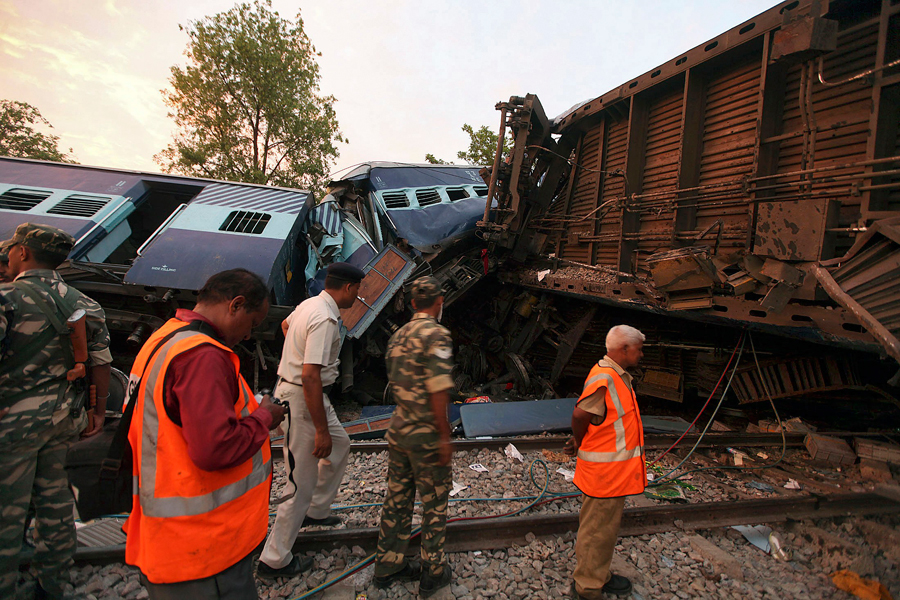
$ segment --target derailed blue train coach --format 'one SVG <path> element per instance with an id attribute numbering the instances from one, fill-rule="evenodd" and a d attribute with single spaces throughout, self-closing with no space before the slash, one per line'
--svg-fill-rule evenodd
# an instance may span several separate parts
<path id="1" fill-rule="evenodd" d="M 465 243 L 474 235 L 476 221 L 483 215 L 487 188 L 474 167 L 372 163 L 352 168 L 332 178 L 327 195 L 318 203 L 309 191 L 213 180 L 0 157 L 0 237 L 7 240 L 21 222 L 41 222 L 63 229 L 77 240 L 62 273 L 70 283 L 96 298 L 106 309 L 111 331 L 123 333 L 135 347 L 179 307 L 189 307 L 206 278 L 221 270 L 242 267 L 260 275 L 271 289 L 271 316 L 255 334 L 258 363 L 264 371 L 276 361 L 277 349 L 260 342 L 277 340 L 280 320 L 301 300 L 320 291 L 328 263 L 344 260 L 367 271 L 356 306 L 344 311 L 345 335 L 358 340 L 383 314 L 404 282 L 423 274 L 445 274 L 450 287 L 476 279 L 479 272 L 463 260 Z M 367 344 L 370 353 L 381 345 Z"/>
<path id="2" fill-rule="evenodd" d="M 18 225 L 27 221 L 46 223 L 70 233 L 77 242 L 69 258 L 73 264 L 83 264 L 89 272 L 103 271 L 104 279 L 142 288 L 144 292 L 176 290 L 197 291 L 209 276 L 224 269 L 242 267 L 257 273 L 268 283 L 276 304 L 289 304 L 302 293 L 302 283 L 293 277 L 293 266 L 305 262 L 305 253 L 298 245 L 304 220 L 315 203 L 312 195 L 305 191 L 18 159 L 0 158 L 0 235 L 9 237 Z"/>

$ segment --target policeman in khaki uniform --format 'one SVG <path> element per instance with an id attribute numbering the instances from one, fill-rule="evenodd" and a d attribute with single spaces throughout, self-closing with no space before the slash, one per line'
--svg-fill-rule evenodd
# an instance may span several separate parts
<path id="1" fill-rule="evenodd" d="M 439 324 L 443 306 L 441 285 L 434 277 L 422 277 L 412 283 L 412 303 L 415 313 L 411 321 L 395 332 L 388 343 L 386 358 L 390 390 L 397 405 L 386 439 L 389 443 L 389 456 L 387 494 L 383 507 L 375 568 L 375 585 L 381 589 L 397 581 L 411 581 L 419 577 L 419 597 L 428 597 L 450 584 L 451 574 L 444 552 L 448 496 L 452 482 L 450 432 L 447 416 L 448 392 L 454 385 L 450 375 L 452 364 L 452 343 L 448 329 Z M 421 555 L 423 563 L 421 567 L 407 561 L 405 555 L 411 532 L 411 520 L 417 489 L 423 506 Z"/>
<path id="2" fill-rule="evenodd" d="M 593 366 L 574 409 L 572 419 L 573 436 L 566 445 L 566 453 L 577 456 L 574 484 L 584 493 L 575 548 L 577 564 L 573 575 L 574 581 L 573 598 L 580 600 L 598 600 L 609 595 L 630 595 L 633 588 L 628 578 L 609 572 L 624 508 L 624 496 L 643 493 L 646 481 L 646 468 L 643 452 L 644 440 L 642 423 L 631 376 L 625 369 L 637 366 L 643 356 L 644 335 L 638 330 L 625 324 L 610 328 L 606 340 L 607 354 Z"/>
<path id="3" fill-rule="evenodd" d="M 112 358 L 104 312 L 96 302 L 66 284 L 55 270 L 71 251 L 75 239 L 63 231 L 46 225 L 27 223 L 18 227 L 13 238 L 2 243 L 0 250 L 8 256 L 8 275 L 14 281 L 0 284 L 0 598 L 14 598 L 26 513 L 31 502 L 35 509 L 35 551 L 33 563 L 39 583 L 36 598 L 63 598 L 76 545 L 72 497 L 64 467 L 67 450 L 87 426 L 86 436 L 96 433 L 102 428 Z M 58 333 L 68 318 L 80 308 L 86 312 L 86 335 L 92 381 L 97 391 L 97 409 L 90 425 L 80 404 L 85 398 L 65 376 L 75 364 L 71 341 Z"/>
<path id="4" fill-rule="evenodd" d="M 365 272 L 347 263 L 339 262 L 328 265 L 324 289 L 318 295 L 302 301 L 282 325 L 286 340 L 278 370 L 279 382 L 275 390 L 275 397 L 290 404 L 290 418 L 286 433 L 285 465 L 290 468 L 288 490 L 277 510 L 276 518 L 260 557 L 257 574 L 262 579 L 288 578 L 296 576 L 310 568 L 313 562 L 311 558 L 293 554 L 292 548 L 300 528 L 309 525 L 332 526 L 341 524 L 340 518 L 330 512 L 349 459 L 350 439 L 329 400 L 330 389 L 339 375 L 341 339 L 340 310 L 352 308 L 357 298 Z"/>

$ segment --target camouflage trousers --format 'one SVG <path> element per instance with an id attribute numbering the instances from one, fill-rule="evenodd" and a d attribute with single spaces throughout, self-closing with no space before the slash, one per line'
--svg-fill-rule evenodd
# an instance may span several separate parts
<path id="1" fill-rule="evenodd" d="M 43 589 L 52 596 L 62 596 L 65 584 L 68 580 L 68 569 L 72 566 L 76 543 L 73 509 L 73 497 L 64 467 L 68 448 L 77 438 L 76 426 L 71 418 L 65 418 L 56 425 L 49 424 L 45 430 L 28 439 L 0 445 L 0 599 L 15 599 L 19 562 L 29 505 L 34 505 L 35 517 L 33 568 Z"/>
<path id="2" fill-rule="evenodd" d="M 382 512 L 376 559 L 375 576 L 388 576 L 402 570 L 411 533 L 411 525 L 415 496 L 418 489 L 423 509 L 421 540 L 421 551 L 423 570 L 428 569 L 432 576 L 441 576 L 446 563 L 444 548 L 449 491 L 452 484 L 452 471 L 450 466 L 440 466 L 439 461 L 437 437 L 433 435 L 423 436 L 412 435 L 403 437 L 400 442 L 391 442 L 389 448 L 387 493 Z"/>

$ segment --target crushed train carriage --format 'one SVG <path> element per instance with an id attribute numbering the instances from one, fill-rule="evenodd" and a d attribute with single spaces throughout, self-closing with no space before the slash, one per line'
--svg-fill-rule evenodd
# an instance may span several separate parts
<path id="1" fill-rule="evenodd" d="M 509 132 L 515 145 L 507 161 L 498 156 L 488 177 L 495 208 L 478 225 L 492 256 L 506 256 L 498 305 L 484 325 L 488 337 L 504 332 L 507 348 L 524 355 L 553 383 L 566 374 L 577 377 L 602 350 L 602 335 L 614 319 L 638 320 L 652 333 L 641 381 L 643 394 L 680 401 L 687 385 L 710 392 L 727 357 L 719 348 L 734 341 L 737 328 L 776 335 L 765 344 L 761 369 L 742 366 L 732 388 L 742 402 L 864 387 L 867 383 L 883 383 L 897 369 L 876 356 L 900 358 L 900 5 L 895 0 L 786 1 L 600 96 L 580 103 L 554 119 L 547 118 L 537 96 L 513 97 L 501 104 L 501 138 Z"/>
<path id="2" fill-rule="evenodd" d="M 603 349 L 603 335 L 610 325 L 627 320 L 650 334 L 639 382 L 642 395 L 681 402 L 689 389 L 712 392 L 740 329 L 757 332 L 760 367 L 745 359 L 731 387 L 741 402 L 867 389 L 886 380 L 897 367 L 877 357 L 900 357 L 900 6 L 893 0 L 786 1 L 606 93 L 550 119 L 532 94 L 501 103 L 501 138 L 509 131 L 515 144 L 510 155 L 479 174 L 470 166 L 368 163 L 336 175 L 318 205 L 307 192 L 224 182 L 0 159 L 0 227 L 4 231 L 27 219 L 64 222 L 79 241 L 65 276 L 109 307 L 112 328 L 138 342 L 180 303 L 189 302 L 206 275 L 225 267 L 248 266 L 268 280 L 276 304 L 250 352 L 257 380 L 273 376 L 279 322 L 293 304 L 322 287 L 322 266 L 343 259 L 369 271 L 357 304 L 343 315 L 350 343 L 343 346 L 342 389 L 353 388 L 353 368 L 382 353 L 389 334 L 402 322 L 402 283 L 425 273 L 442 280 L 458 345 L 454 377 L 461 392 L 550 397 L 571 390 Z"/>
<path id="3" fill-rule="evenodd" d="M 398 324 L 389 321 L 404 305 L 391 302 L 405 281 L 424 273 L 439 275 L 456 298 L 482 274 L 471 267 L 478 259 L 463 259 L 484 208 L 487 188 L 473 167 L 373 163 L 353 168 L 331 182 L 330 193 L 317 204 L 311 193 L 302 190 L 0 157 L 0 234 L 9 237 L 18 225 L 31 220 L 57 226 L 75 236 L 76 245 L 61 270 L 66 280 L 102 303 L 123 370 L 148 335 L 181 307 L 191 307 L 204 280 L 218 271 L 241 266 L 261 276 L 271 290 L 272 309 L 244 351 L 257 387 L 272 384 L 280 350 L 280 322 L 299 301 L 322 290 L 326 264 L 343 259 L 367 271 L 357 303 L 343 313 L 346 337 L 359 343 L 344 343 L 342 381 L 345 390 L 353 385 L 353 368 L 360 358 L 382 352 L 388 336 Z M 441 253 L 451 247 L 459 248 L 448 261 Z"/>

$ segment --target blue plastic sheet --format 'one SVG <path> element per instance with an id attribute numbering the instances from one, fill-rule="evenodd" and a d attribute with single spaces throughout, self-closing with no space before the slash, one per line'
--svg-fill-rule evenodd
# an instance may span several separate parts
<path id="1" fill-rule="evenodd" d="M 460 411 L 463 427 L 466 437 L 503 436 L 567 431 L 571 430 L 571 420 L 576 398 L 557 399 L 514 402 L 465 404 Z"/>

